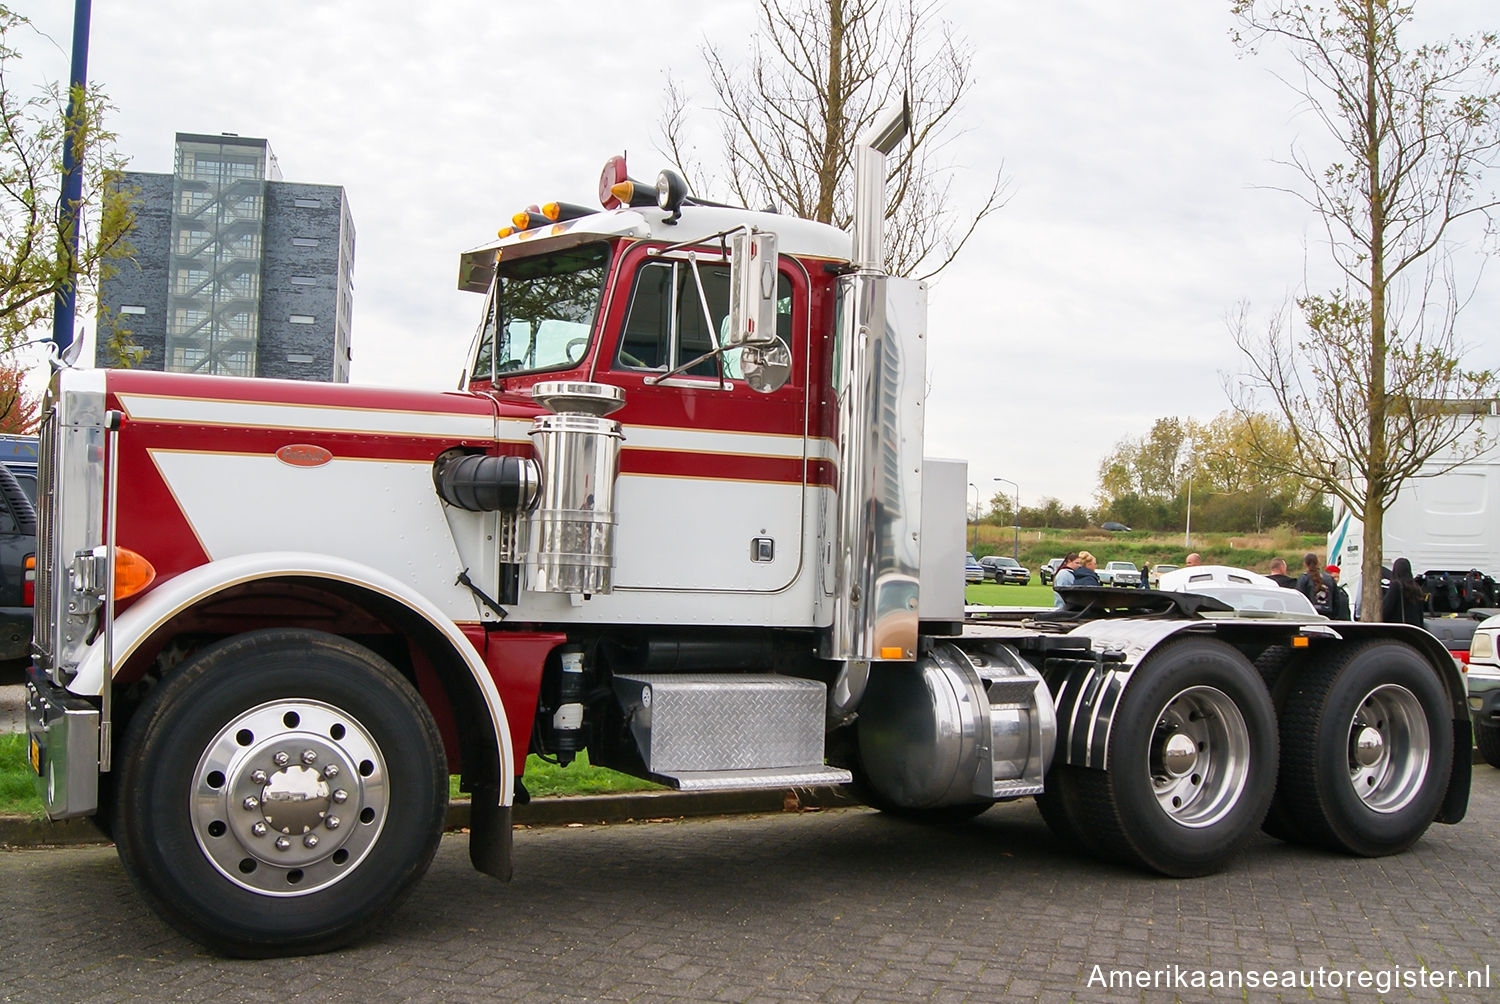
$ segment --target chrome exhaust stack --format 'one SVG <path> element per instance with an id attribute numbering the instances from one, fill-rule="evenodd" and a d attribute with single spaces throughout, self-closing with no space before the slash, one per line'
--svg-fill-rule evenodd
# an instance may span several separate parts
<path id="1" fill-rule="evenodd" d="M 886 160 L 910 130 L 910 112 L 904 100 L 901 107 L 885 112 L 859 142 L 855 154 L 856 183 L 851 274 L 840 278 L 838 317 L 838 512 L 832 622 L 819 650 L 823 657 L 847 662 L 830 693 L 830 712 L 836 717 L 847 716 L 859 702 L 872 660 L 912 661 L 917 657 L 922 465 L 922 408 L 925 373 L 925 286 L 885 273 L 883 231 Z"/>

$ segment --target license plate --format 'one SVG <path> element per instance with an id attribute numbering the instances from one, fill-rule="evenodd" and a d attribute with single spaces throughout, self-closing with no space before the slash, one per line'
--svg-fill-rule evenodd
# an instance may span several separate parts
<path id="1" fill-rule="evenodd" d="M 29 757 L 30 765 L 34 773 L 39 776 L 41 775 L 41 749 L 40 745 L 34 736 L 29 738 Z"/>

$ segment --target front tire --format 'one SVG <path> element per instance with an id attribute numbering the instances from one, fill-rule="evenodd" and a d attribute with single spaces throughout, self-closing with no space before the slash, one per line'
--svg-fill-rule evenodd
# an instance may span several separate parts
<path id="1" fill-rule="evenodd" d="M 1113 716 L 1106 771 L 1084 770 L 1075 775 L 1082 813 L 1095 829 L 1094 843 L 1110 848 L 1110 856 L 1164 874 L 1182 878 L 1219 872 L 1261 825 L 1273 794 L 1278 756 L 1274 710 L 1263 682 L 1243 655 L 1221 641 L 1183 638 L 1152 654 L 1133 675 Z"/>
<path id="2" fill-rule="evenodd" d="M 256 957 L 329 951 L 355 940 L 381 921 L 429 865 L 440 839 L 447 797 L 447 770 L 437 726 L 420 698 L 394 668 L 368 650 L 331 634 L 298 630 L 267 630 L 240 635 L 207 648 L 158 686 L 133 718 L 124 748 L 119 791 L 117 837 L 119 854 L 132 880 L 167 922 L 189 937 L 223 954 Z"/>
<path id="3" fill-rule="evenodd" d="M 1281 738 L 1284 752 L 1277 794 L 1279 814 L 1300 824 L 1290 838 L 1364 856 L 1382 856 L 1405 850 L 1418 840 L 1434 819 L 1444 797 L 1454 755 L 1452 722 L 1444 689 L 1431 666 L 1409 645 L 1379 640 L 1349 649 L 1329 664 L 1306 674 L 1292 686 L 1282 715 Z"/>

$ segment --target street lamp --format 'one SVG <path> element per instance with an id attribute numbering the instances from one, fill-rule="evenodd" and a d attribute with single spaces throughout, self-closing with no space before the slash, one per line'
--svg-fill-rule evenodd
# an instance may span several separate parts
<path id="1" fill-rule="evenodd" d="M 1189 461 L 1187 473 L 1187 499 L 1184 541 L 1184 549 L 1190 548 L 1192 494 L 1193 452 L 1193 445 L 1190 440 L 1187 445 Z"/>
<path id="2" fill-rule="evenodd" d="M 1013 522 L 1013 556 L 1018 562 L 1019 556 L 1019 485 L 1011 480 L 995 476 L 994 481 L 1005 483 L 1013 487 L 1014 491 Z"/>
<path id="3" fill-rule="evenodd" d="M 974 491 L 973 520 L 973 542 L 970 548 L 971 551 L 977 551 L 977 541 L 979 498 L 979 490 L 977 484 L 970 482 L 968 487 Z"/>

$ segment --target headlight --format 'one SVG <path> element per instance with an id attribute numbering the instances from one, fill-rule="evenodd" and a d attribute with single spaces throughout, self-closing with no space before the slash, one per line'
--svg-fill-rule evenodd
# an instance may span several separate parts
<path id="1" fill-rule="evenodd" d="M 1470 659 L 1493 659 L 1495 652 L 1495 638 L 1493 633 L 1476 631 L 1472 638 L 1470 649 Z"/>

